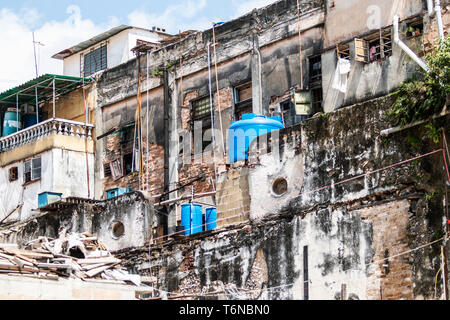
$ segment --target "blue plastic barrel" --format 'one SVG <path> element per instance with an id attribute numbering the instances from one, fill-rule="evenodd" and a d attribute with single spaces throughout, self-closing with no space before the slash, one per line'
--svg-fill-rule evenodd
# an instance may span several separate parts
<path id="1" fill-rule="evenodd" d="M 62 193 L 46 192 L 45 192 L 38 195 L 38 208 L 41 208 L 48 205 L 61 200 L 62 198 Z"/>
<path id="2" fill-rule="evenodd" d="M 21 130 L 21 114 L 14 111 L 7 109 L 9 110 L 5 112 L 3 124 L 3 136 L 11 135 L 11 134 L 15 133 L 20 130 Z"/>
<path id="3" fill-rule="evenodd" d="M 250 114 L 244 114 L 241 121 L 233 122 L 229 130 L 229 159 L 230 163 L 248 159 L 248 152 L 250 145 L 253 141 L 255 139 L 260 136 L 283 128 L 281 117 L 274 117 L 270 118 L 262 115 Z"/>
<path id="4" fill-rule="evenodd" d="M 181 223 L 184 228 L 184 234 L 187 235 L 199 233 L 203 232 L 203 221 L 202 206 L 197 204 L 186 204 L 182 206 L 181 219 Z"/>
<path id="5" fill-rule="evenodd" d="M 23 127 L 24 129 L 35 125 L 37 124 L 37 121 L 36 114 L 31 113 L 29 114 L 25 114 L 23 117 Z"/>
<path id="6" fill-rule="evenodd" d="M 215 208 L 209 208 L 207 209 L 206 210 L 205 216 L 206 231 L 210 231 L 216 229 L 217 227 L 217 209 Z"/>

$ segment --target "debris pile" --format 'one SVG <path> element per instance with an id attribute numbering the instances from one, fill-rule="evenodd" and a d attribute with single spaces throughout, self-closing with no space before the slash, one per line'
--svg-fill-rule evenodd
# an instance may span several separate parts
<path id="1" fill-rule="evenodd" d="M 141 285 L 141 280 L 139 275 L 131 275 L 120 266 L 121 260 L 114 257 L 100 240 L 92 235 L 87 233 L 77 234 L 67 234 L 65 229 L 61 229 L 59 233 L 59 238 L 55 239 L 44 237 L 28 242 L 23 250 L 14 245 L 10 245 L 0 244 L 0 274 L 19 275 L 24 275 L 36 278 L 44 279 L 57 280 L 61 277 L 69 278 L 73 277 L 88 281 L 94 279 L 108 281 L 125 284 L 130 283 L 138 286 Z"/>

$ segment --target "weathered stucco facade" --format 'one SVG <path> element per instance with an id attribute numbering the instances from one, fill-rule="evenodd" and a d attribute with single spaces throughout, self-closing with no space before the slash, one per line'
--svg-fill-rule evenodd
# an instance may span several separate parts
<path id="1" fill-rule="evenodd" d="M 56 209 L 0 229 L 0 241 L 23 244 L 39 236 L 55 237 L 62 226 L 70 232 L 89 232 L 99 237 L 130 271 L 155 278 L 153 298 L 163 298 L 167 292 L 200 299 L 214 291 L 213 297 L 232 299 L 257 299 L 332 300 L 423 299 L 444 298 L 448 274 L 435 285 L 436 274 L 441 266 L 441 247 L 447 231 L 448 195 L 442 141 L 435 143 L 428 136 L 423 124 L 385 134 L 391 126 L 385 116 L 393 102 L 391 94 L 404 81 L 418 74 L 417 66 L 393 41 L 393 14 L 401 16 L 401 38 L 422 57 L 437 40 L 435 17 L 428 16 L 425 1 L 377 1 L 310 1 L 302 4 L 300 17 L 301 53 L 299 47 L 297 0 L 282 0 L 206 31 L 184 33 L 152 51 L 136 51 L 136 58 L 97 74 L 89 88 L 88 103 L 96 134 L 89 145 L 91 172 L 91 199 L 75 199 L 62 209 Z M 251 144 L 248 160 L 229 163 L 228 129 L 244 112 L 283 117 L 284 129 L 262 136 Z M 218 229 L 189 236 L 181 235 L 181 205 L 193 202 L 218 209 Z M 339 56 L 349 58 L 350 66 L 345 93 L 332 88 Z M 296 108 L 298 93 L 310 95 L 312 110 L 310 114 L 300 114 Z M 361 57 L 359 43 L 372 49 L 378 40 L 383 51 L 378 58 Z M 79 156 L 58 148 L 53 151 L 59 158 L 54 164 L 72 161 L 83 163 Z M 118 187 L 133 189 L 131 193 L 106 200 L 106 191 Z M 64 180 L 71 179 L 83 186 L 83 176 L 72 173 L 58 176 L 61 189 Z M 450 131 L 448 115 L 441 115 L 438 119 L 447 137 Z M 443 2 L 443 20 L 446 33 L 450 25 L 447 2 Z M 65 116 L 78 120 L 77 110 L 66 110 Z M 411 25 L 418 29 L 414 35 L 406 35 Z M 124 234 L 116 234 L 113 229 L 119 225 Z M 53 164 L 51 171 L 65 172 Z M 70 98 L 80 102 L 80 97 L 75 93 Z"/>

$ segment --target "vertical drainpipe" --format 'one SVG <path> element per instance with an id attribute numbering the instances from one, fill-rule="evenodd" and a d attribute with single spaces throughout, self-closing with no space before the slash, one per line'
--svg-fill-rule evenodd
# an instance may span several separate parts
<path id="1" fill-rule="evenodd" d="M 164 86 L 164 122 L 164 193 L 169 192 L 170 187 L 169 166 L 169 158 L 170 154 L 169 145 L 169 110 L 170 106 L 169 99 L 169 89 L 168 76 L 168 72 L 167 68 L 164 68 L 163 74 L 164 80 L 163 78 Z M 167 234 L 168 229 L 168 217 L 164 217 L 165 222 L 164 224 L 165 230 L 165 234 Z"/>
<path id="2" fill-rule="evenodd" d="M 435 4 L 436 22 L 437 20 L 439 38 L 442 40 L 445 40 L 443 25 L 442 17 L 442 13 L 440 4 L 440 0 L 435 0 Z"/>

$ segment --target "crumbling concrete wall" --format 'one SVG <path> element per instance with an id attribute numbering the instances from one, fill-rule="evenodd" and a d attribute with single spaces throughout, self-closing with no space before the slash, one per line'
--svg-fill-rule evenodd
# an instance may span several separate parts
<path id="1" fill-rule="evenodd" d="M 220 230 L 153 245 L 149 253 L 148 247 L 119 251 L 119 256 L 130 270 L 158 277 L 158 287 L 163 290 L 180 293 L 199 293 L 234 284 L 245 298 L 280 299 L 432 299 L 434 295 L 434 278 L 440 266 L 440 242 L 428 244 L 441 238 L 445 232 L 443 199 L 444 177 L 442 153 L 438 153 L 372 174 L 368 173 L 440 148 L 439 144 L 432 143 L 422 127 L 404 130 L 384 138 L 380 137 L 380 131 L 389 127 L 383 115 L 392 102 L 388 97 L 345 108 L 325 116 L 319 115 L 297 126 L 280 132 L 280 161 L 278 165 L 270 162 L 271 151 L 258 154 L 249 165 L 249 172 L 251 207 L 258 211 L 250 222 L 225 226 Z M 282 199 L 267 194 L 273 180 L 271 175 L 283 174 L 295 181 L 288 183 L 288 198 Z M 441 281 L 436 287 L 438 297 L 442 295 L 443 290 Z M 449 134 L 448 117 L 443 122 L 446 133 Z M 412 135 L 416 136 L 419 143 L 410 144 Z M 352 179 L 345 183 L 340 182 L 359 175 L 362 179 Z M 299 164 L 303 167 L 303 184 L 301 179 Z M 240 298 L 228 292 L 227 297 L 233 299 Z M 305 292 L 305 278 L 308 286 Z"/>
<path id="2" fill-rule="evenodd" d="M 17 223 L 0 228 L 0 243 L 16 243 L 22 247 L 28 242 L 41 237 L 58 238 L 60 228 L 65 228 L 68 233 L 82 233 L 86 232 L 97 236 L 109 250 L 118 250 L 123 248 L 144 246 L 153 234 L 157 234 L 157 229 L 162 223 L 161 217 L 153 213 L 153 201 L 145 199 L 141 192 L 133 192 L 107 201 L 91 202 L 86 202 L 81 199 L 77 203 L 69 204 L 52 209 Z M 118 233 L 113 230 L 115 225 L 123 228 Z"/>

